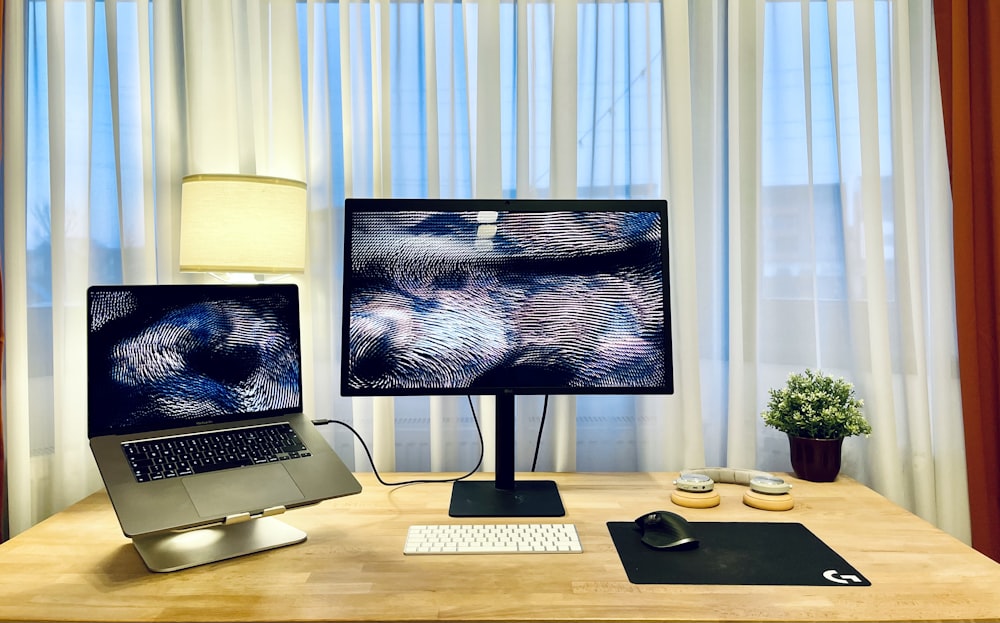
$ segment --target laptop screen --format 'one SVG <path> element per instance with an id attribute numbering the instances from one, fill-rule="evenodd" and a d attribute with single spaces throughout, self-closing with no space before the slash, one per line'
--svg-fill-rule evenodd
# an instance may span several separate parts
<path id="1" fill-rule="evenodd" d="M 295 284 L 221 285 L 92 286 L 88 292 L 88 437 L 112 434 L 123 434 L 277 415 L 302 410 L 298 292 Z"/>

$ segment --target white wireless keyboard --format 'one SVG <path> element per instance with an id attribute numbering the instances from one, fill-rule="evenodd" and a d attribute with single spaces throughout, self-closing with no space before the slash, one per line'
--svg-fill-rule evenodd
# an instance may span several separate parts
<path id="1" fill-rule="evenodd" d="M 414 525 L 409 527 L 404 548 L 405 555 L 452 554 L 531 553 L 581 553 L 583 549 L 574 524 L 546 524 L 458 524 Z"/>

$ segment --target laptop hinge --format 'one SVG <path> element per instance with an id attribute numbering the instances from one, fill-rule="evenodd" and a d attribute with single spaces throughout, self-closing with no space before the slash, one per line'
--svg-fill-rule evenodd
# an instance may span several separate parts
<path id="1" fill-rule="evenodd" d="M 224 524 L 234 524 L 249 521 L 252 517 L 249 512 L 246 512 L 227 516 L 224 520 Z"/>

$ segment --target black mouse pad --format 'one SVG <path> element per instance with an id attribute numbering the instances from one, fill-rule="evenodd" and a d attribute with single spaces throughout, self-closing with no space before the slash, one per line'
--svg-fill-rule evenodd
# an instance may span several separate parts
<path id="1" fill-rule="evenodd" d="M 641 532 L 634 522 L 608 522 L 608 527 L 630 582 L 637 584 L 777 585 L 818 586 L 871 586 L 870 582 L 801 523 L 729 522 L 691 522 L 691 532 L 701 540 L 698 548 L 685 551 L 654 550 L 640 542 Z"/>

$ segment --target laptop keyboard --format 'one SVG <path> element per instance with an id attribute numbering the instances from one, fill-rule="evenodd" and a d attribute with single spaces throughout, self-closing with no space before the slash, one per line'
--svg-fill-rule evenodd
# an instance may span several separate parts
<path id="1" fill-rule="evenodd" d="M 144 482 L 252 465 L 306 457 L 311 455 L 288 422 L 270 425 L 254 426 L 122 443 L 122 448 L 137 481 Z"/>

